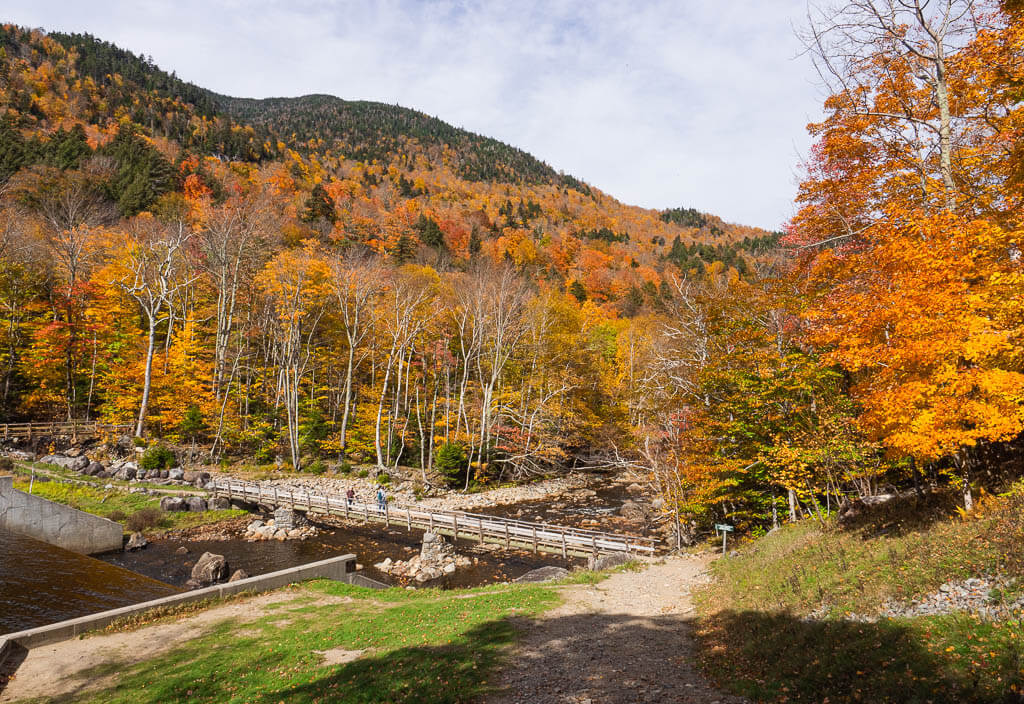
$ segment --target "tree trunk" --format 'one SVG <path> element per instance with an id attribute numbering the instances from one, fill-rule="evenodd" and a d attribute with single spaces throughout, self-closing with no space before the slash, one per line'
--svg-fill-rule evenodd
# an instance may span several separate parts
<path id="1" fill-rule="evenodd" d="M 139 413 L 136 426 L 135 437 L 142 437 L 145 419 L 148 407 L 152 377 L 152 368 L 155 349 L 155 332 L 156 322 L 154 317 L 150 315 L 147 343 L 147 350 L 146 354 L 143 390 Z"/>

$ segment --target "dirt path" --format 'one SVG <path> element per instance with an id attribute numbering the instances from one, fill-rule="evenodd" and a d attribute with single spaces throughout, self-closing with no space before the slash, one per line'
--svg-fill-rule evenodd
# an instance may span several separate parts
<path id="1" fill-rule="evenodd" d="M 689 635 L 693 613 L 689 589 L 705 578 L 706 557 L 672 557 L 643 571 L 616 574 L 597 585 L 566 588 L 562 605 L 526 625 L 526 635 L 513 656 L 513 661 L 497 680 L 502 692 L 486 700 L 491 704 L 630 704 L 641 702 L 709 704 L 736 704 L 747 700 L 718 692 L 705 682 L 693 665 L 693 643 Z"/>

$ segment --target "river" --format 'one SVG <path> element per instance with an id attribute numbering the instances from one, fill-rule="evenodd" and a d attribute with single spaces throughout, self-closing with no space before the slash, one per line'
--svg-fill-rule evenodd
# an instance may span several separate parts
<path id="1" fill-rule="evenodd" d="M 169 595 L 181 590 L 152 578 L 91 557 L 72 552 L 20 535 L 0 530 L 0 633 L 8 633 Z"/>

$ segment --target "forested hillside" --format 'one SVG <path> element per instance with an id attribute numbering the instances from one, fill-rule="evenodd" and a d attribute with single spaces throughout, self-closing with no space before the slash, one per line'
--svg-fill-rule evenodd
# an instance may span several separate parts
<path id="1" fill-rule="evenodd" d="M 626 397 L 640 371 L 629 359 L 636 342 L 674 303 L 687 276 L 739 280 L 774 264 L 777 235 L 726 223 L 707 213 L 685 224 L 664 213 L 627 206 L 512 147 L 460 130 L 410 109 L 317 96 L 259 101 L 227 98 L 181 81 L 142 58 L 86 35 L 41 34 L 7 25 L 0 34 L 2 223 L 3 389 L 4 418 L 97 418 L 134 424 L 140 434 L 206 443 L 214 454 L 303 465 L 328 459 L 440 469 L 462 483 L 545 473 L 576 465 L 604 463 L 631 444 L 638 411 Z"/>

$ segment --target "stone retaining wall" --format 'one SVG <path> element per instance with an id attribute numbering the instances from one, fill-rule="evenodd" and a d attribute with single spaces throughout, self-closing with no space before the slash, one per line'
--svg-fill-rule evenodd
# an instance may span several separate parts
<path id="1" fill-rule="evenodd" d="M 382 588 L 386 586 L 356 573 L 356 555 L 349 554 L 258 576 L 174 595 L 133 605 L 9 634 L 2 636 L 10 644 L 16 644 L 28 649 L 73 638 L 87 632 L 102 628 L 117 620 L 136 615 L 149 610 L 209 599 L 213 599 L 244 592 L 257 592 L 273 590 L 292 583 L 321 578 L 325 578 L 363 586 Z"/>
<path id="2" fill-rule="evenodd" d="M 77 553 L 90 554 L 118 550 L 122 547 L 123 528 L 121 524 L 13 489 L 13 477 L 0 477 L 0 528 L 36 539 Z"/>

